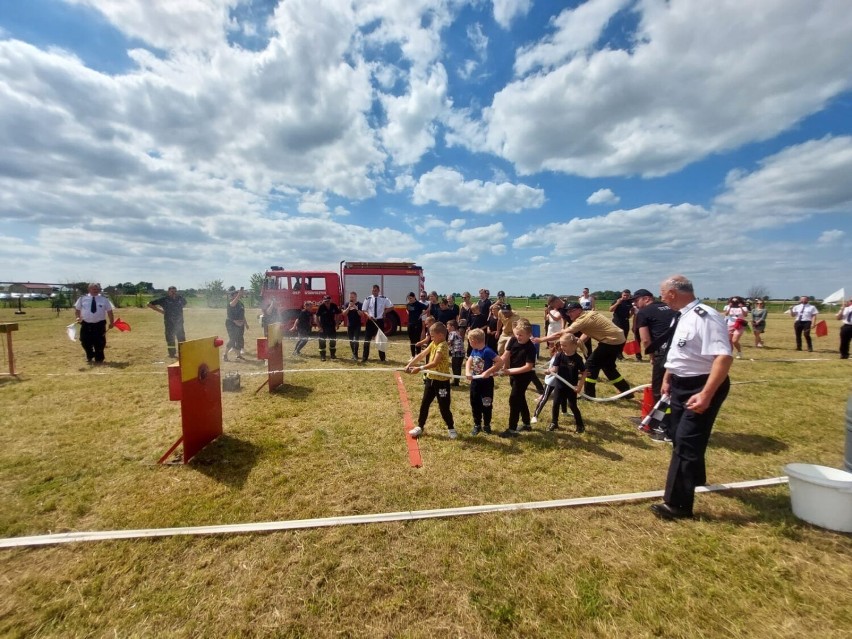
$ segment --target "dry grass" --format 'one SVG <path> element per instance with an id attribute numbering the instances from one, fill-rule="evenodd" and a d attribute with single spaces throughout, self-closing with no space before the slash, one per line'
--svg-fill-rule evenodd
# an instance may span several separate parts
<path id="1" fill-rule="evenodd" d="M 652 518 L 645 503 L 268 534 L 91 543 L 0 552 L 0 636 L 127 636 L 578 637 L 760 637 L 843 636 L 852 625 L 852 538 L 802 524 L 791 515 L 786 487 L 698 496 L 699 521 L 668 524 Z M 421 445 L 424 468 L 408 466 L 398 394 L 391 369 L 404 363 L 408 347 L 394 342 L 385 372 L 366 373 L 346 360 L 321 364 L 316 357 L 285 365 L 294 369 L 347 368 L 357 372 L 290 372 L 284 392 L 252 394 L 264 379 L 253 362 L 223 365 L 242 374 L 243 391 L 223 396 L 225 434 L 188 466 L 157 466 L 154 462 L 179 435 L 179 404 L 167 401 L 161 317 L 148 310 L 121 309 L 133 332 L 110 335 L 109 366 L 89 370 L 80 348 L 63 335 L 72 315 L 34 309 L 19 317 L 2 308 L 0 321 L 21 321 L 14 338 L 21 380 L 0 382 L 3 416 L 0 431 L 0 535 L 7 537 L 50 532 L 265 521 L 548 499 L 660 489 L 670 451 L 638 435 L 628 418 L 638 414 L 638 403 L 582 404 L 588 432 L 547 434 L 540 429 L 515 441 L 464 437 L 471 425 L 465 387 L 454 394 L 454 413 L 463 438 L 449 441 L 435 407 Z M 736 383 L 717 423 L 707 460 L 712 483 L 777 476 L 789 460 L 842 466 L 844 409 L 849 389 L 849 364 L 835 359 L 836 334 L 818 342 L 818 362 L 772 362 L 808 357 L 792 351 L 790 319 L 772 316 L 765 350 L 746 349 L 746 359 L 735 363 L 732 377 Z M 186 320 L 190 338 L 224 333 L 221 310 L 190 309 Z M 621 369 L 634 385 L 648 381 L 650 365 L 627 361 Z M 506 423 L 508 382 L 498 381 L 496 426 Z M 420 401 L 419 377 L 405 377 L 414 412 Z"/>

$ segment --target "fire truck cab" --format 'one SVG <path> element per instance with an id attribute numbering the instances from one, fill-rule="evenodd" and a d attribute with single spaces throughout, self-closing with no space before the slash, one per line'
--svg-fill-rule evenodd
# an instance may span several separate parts
<path id="1" fill-rule="evenodd" d="M 425 286 L 422 267 L 409 263 L 351 262 L 341 261 L 339 273 L 309 270 L 288 270 L 279 266 L 272 266 L 265 272 L 262 296 L 264 307 L 272 297 L 277 300 L 283 321 L 292 321 L 306 302 L 310 302 L 314 312 L 325 296 L 330 296 L 335 304 L 342 308 L 348 302 L 349 292 L 356 292 L 358 300 L 362 301 L 370 295 L 374 284 L 378 284 L 383 295 L 394 303 L 394 308 L 386 312 L 384 319 L 384 332 L 389 335 L 393 334 L 402 326 L 407 325 L 408 318 L 406 306 L 408 292 L 413 292 L 418 296 Z"/>

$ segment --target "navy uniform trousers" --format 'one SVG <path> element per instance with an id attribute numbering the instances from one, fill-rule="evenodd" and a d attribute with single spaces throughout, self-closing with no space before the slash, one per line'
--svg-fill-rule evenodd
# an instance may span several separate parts
<path id="1" fill-rule="evenodd" d="M 700 391 L 708 379 L 707 375 L 693 377 L 671 377 L 671 427 L 673 431 L 673 450 L 667 477 L 664 500 L 668 504 L 691 513 L 693 509 L 695 488 L 706 483 L 705 453 L 715 419 L 730 389 L 730 381 L 726 378 L 717 390 L 706 412 L 699 414 L 685 408 L 685 404 L 690 397 Z"/>

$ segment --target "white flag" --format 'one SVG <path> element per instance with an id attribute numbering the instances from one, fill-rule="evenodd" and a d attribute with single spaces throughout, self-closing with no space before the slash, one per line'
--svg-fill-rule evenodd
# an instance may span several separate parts
<path id="1" fill-rule="evenodd" d="M 378 329 L 378 332 L 375 337 L 375 342 L 379 351 L 385 353 L 387 348 L 388 339 L 385 333 L 380 329 Z"/>
<path id="2" fill-rule="evenodd" d="M 73 342 L 77 342 L 76 333 L 76 329 L 77 323 L 71 323 L 66 328 L 66 333 L 68 338 Z"/>

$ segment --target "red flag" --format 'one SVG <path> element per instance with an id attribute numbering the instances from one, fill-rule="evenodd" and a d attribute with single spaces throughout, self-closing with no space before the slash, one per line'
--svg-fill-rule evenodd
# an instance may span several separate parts
<path id="1" fill-rule="evenodd" d="M 117 318 L 113 324 L 115 328 L 122 332 L 127 332 L 131 331 L 131 326 L 120 318 Z"/>
<path id="2" fill-rule="evenodd" d="M 641 352 L 640 342 L 633 340 L 625 343 L 623 347 L 623 353 L 626 355 L 635 355 Z"/>
<path id="3" fill-rule="evenodd" d="M 828 335 L 828 327 L 826 321 L 822 320 L 817 323 L 815 328 L 816 336 L 819 337 L 823 337 Z"/>

